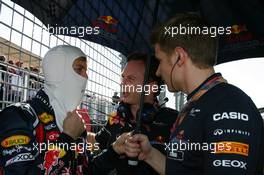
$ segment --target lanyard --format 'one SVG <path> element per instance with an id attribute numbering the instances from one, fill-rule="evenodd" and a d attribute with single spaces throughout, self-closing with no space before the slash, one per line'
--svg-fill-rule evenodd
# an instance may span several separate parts
<path id="1" fill-rule="evenodd" d="M 190 112 L 191 108 L 191 107 L 194 103 L 195 102 L 208 91 L 212 88 L 221 83 L 227 83 L 227 81 L 220 75 L 217 76 L 213 78 L 208 81 L 198 89 L 196 93 L 192 96 L 184 106 L 180 112 L 176 120 L 171 129 L 171 134 L 170 139 L 172 139 L 176 134 L 176 128 L 181 124 L 183 120 L 187 115 Z"/>

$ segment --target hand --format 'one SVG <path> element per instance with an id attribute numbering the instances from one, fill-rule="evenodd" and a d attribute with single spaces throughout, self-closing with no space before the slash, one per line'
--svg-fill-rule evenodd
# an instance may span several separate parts
<path id="1" fill-rule="evenodd" d="M 87 143 L 89 143 L 93 145 L 95 142 L 96 144 L 95 136 L 96 134 L 92 132 L 88 132 L 87 135 L 86 139 Z"/>
<path id="2" fill-rule="evenodd" d="M 153 148 L 150 143 L 147 136 L 146 136 L 142 134 L 136 134 L 130 137 L 129 137 L 125 143 L 125 154 L 129 157 L 138 157 L 139 160 L 145 160 L 149 158 L 150 158 Z"/>
<path id="3" fill-rule="evenodd" d="M 68 112 L 66 117 L 63 122 L 63 132 L 71 137 L 75 140 L 85 131 L 84 124 L 81 119 L 76 112 L 76 110 L 72 111 L 74 112 Z"/>
<path id="4" fill-rule="evenodd" d="M 92 132 L 87 132 L 86 141 L 87 144 L 91 145 L 90 151 L 93 152 L 99 151 L 100 150 L 99 146 L 100 146 L 98 142 L 97 143 L 95 138 L 96 134 Z"/>
<path id="5" fill-rule="evenodd" d="M 132 133 L 123 133 L 123 134 L 119 136 L 113 144 L 113 149 L 116 153 L 120 155 L 125 153 L 125 142 L 127 139 L 131 134 Z"/>

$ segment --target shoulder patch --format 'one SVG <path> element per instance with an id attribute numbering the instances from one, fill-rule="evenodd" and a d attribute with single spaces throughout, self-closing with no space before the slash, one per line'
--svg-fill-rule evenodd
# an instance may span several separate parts
<path id="1" fill-rule="evenodd" d="M 12 147 L 10 146 L 23 145 L 28 144 L 30 142 L 30 138 L 28 136 L 22 135 L 15 135 L 8 137 L 1 142 L 1 146 L 3 146 L 5 148 Z"/>
<path id="2" fill-rule="evenodd" d="M 40 121 L 41 121 L 46 124 L 50 122 L 54 121 L 54 116 L 46 113 L 45 111 L 44 113 L 40 114 L 39 117 Z"/>
<path id="3" fill-rule="evenodd" d="M 122 124 L 120 125 L 124 126 L 124 119 L 119 116 L 117 112 L 113 112 L 108 116 L 109 118 L 108 117 L 108 122 L 110 125 L 117 124 Z"/>

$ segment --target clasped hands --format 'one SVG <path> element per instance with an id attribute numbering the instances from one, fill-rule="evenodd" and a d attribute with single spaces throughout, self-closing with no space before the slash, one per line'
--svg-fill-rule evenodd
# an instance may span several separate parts
<path id="1" fill-rule="evenodd" d="M 150 143 L 148 137 L 142 134 L 138 134 L 132 135 L 131 131 L 130 133 L 124 133 L 118 137 L 116 141 L 112 144 L 113 148 L 114 151 L 120 155 L 122 154 L 126 154 L 127 157 L 136 157 L 140 160 L 147 161 L 145 160 L 150 159 L 153 148 Z"/>

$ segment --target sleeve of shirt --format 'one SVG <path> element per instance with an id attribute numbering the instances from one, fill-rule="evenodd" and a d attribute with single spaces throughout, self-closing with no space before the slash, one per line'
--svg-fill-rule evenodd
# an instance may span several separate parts
<path id="1" fill-rule="evenodd" d="M 37 172 L 37 169 L 33 170 L 32 164 L 38 156 L 38 149 L 33 145 L 37 145 L 33 132 L 33 125 L 28 124 L 25 120 L 23 120 L 18 111 L 17 107 L 9 107 L 0 113 L 0 121 L 1 119 L 0 126 L 0 151 L 1 157 L 0 159 L 1 167 L 3 167 L 5 175 L 23 174 L 29 174 L 29 172 Z"/>
<path id="2" fill-rule="evenodd" d="M 116 167 L 117 167 L 120 162 L 119 158 L 120 156 L 113 150 L 112 146 L 109 146 L 108 148 L 104 150 L 99 154 L 93 158 L 92 163 L 92 170 L 94 174 L 100 175 L 107 174 Z"/>
<path id="3" fill-rule="evenodd" d="M 176 175 L 174 174 L 181 175 L 203 175 L 199 172 L 203 171 L 201 169 L 196 167 L 200 167 L 196 165 L 198 164 L 200 165 L 202 164 L 201 157 L 201 153 L 198 151 L 179 150 L 176 150 L 172 151 L 168 151 L 166 158 L 165 169 L 165 174 L 168 175 Z M 175 144 L 176 142 L 179 146 L 179 142 L 175 140 L 171 142 L 171 143 Z"/>
<path id="4" fill-rule="evenodd" d="M 100 143 L 99 144 L 100 149 L 102 150 L 107 148 L 108 146 L 109 140 L 111 136 L 111 132 L 109 131 L 111 128 L 109 123 L 109 119 L 105 127 L 103 127 L 100 131 L 96 133 L 95 138 L 96 142 Z"/>
<path id="5" fill-rule="evenodd" d="M 220 104 L 216 105 L 211 109 L 208 117 L 206 133 L 206 142 L 213 145 L 214 149 L 210 152 L 205 153 L 204 168 L 206 175 L 212 174 L 217 175 L 230 174 L 234 175 L 249 174 L 256 174 L 261 171 L 259 166 L 261 157 L 261 143 L 263 139 L 263 124 L 259 113 L 250 98 L 239 100 L 231 98 L 228 98 Z"/>
<path id="6" fill-rule="evenodd" d="M 228 98 L 219 100 L 220 104 L 215 102 L 206 105 L 205 112 L 200 115 L 194 116 L 197 117 L 205 118 L 204 125 L 199 129 L 202 131 L 201 138 L 202 143 L 199 144 L 207 145 L 200 151 L 174 151 L 173 153 L 169 152 L 166 159 L 166 175 L 171 175 L 175 174 L 182 175 L 193 175 L 200 174 L 196 172 L 202 172 L 203 175 L 218 175 L 229 174 L 236 175 L 247 174 L 254 175 L 263 173 L 263 132 L 263 121 L 257 109 L 249 97 L 240 97 L 232 98 Z M 179 143 L 179 139 L 175 138 L 170 142 L 175 143 Z"/>
<path id="7" fill-rule="evenodd" d="M 26 120 L 23 112 L 17 107 L 9 107 L 1 112 L 0 117 L 0 144 L 1 142 L 0 151 L 1 156 L 0 160 L 1 166 L 4 170 L 4 174 L 7 175 L 22 174 L 20 175 L 46 174 L 57 173 L 71 160 L 73 156 L 73 152 L 69 149 L 70 145 L 74 140 L 66 134 L 61 133 L 55 145 L 54 143 L 52 148 L 47 148 L 47 143 L 45 146 L 39 144 L 36 140 L 35 132 L 33 126 L 32 122 Z M 64 146 L 61 149 L 61 145 Z"/>

